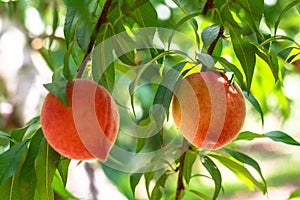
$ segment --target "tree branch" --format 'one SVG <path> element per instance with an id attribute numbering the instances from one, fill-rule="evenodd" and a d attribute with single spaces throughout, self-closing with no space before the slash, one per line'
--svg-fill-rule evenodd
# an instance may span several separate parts
<path id="1" fill-rule="evenodd" d="M 184 188 L 183 177 L 183 172 L 184 162 L 186 154 L 186 151 L 190 146 L 187 140 L 184 137 L 183 141 L 181 153 L 182 153 L 180 159 L 180 164 L 178 168 L 179 174 L 178 173 L 177 188 L 176 193 L 175 200 L 180 200 L 181 198 L 182 191 L 184 191 L 185 187 Z"/>
<path id="2" fill-rule="evenodd" d="M 207 1 L 202 12 L 202 15 L 206 15 L 210 9 L 214 7 L 213 1 L 215 0 L 207 0 Z"/>
<path id="3" fill-rule="evenodd" d="M 209 55 L 213 55 L 212 54 L 216 46 L 219 39 L 223 36 L 224 32 L 224 28 L 221 24 L 218 35 L 217 36 L 210 46 L 207 52 Z"/>
<path id="4" fill-rule="evenodd" d="M 77 73 L 77 78 L 81 78 L 84 70 L 89 59 L 90 59 L 90 55 L 93 48 L 95 42 L 97 38 L 98 33 L 101 27 L 107 20 L 108 11 L 110 6 L 112 2 L 112 0 L 108 0 L 106 1 L 100 16 L 97 22 L 96 26 L 95 26 L 91 36 L 90 42 L 89 42 L 87 51 L 84 57 L 82 62 L 79 67 Z"/>

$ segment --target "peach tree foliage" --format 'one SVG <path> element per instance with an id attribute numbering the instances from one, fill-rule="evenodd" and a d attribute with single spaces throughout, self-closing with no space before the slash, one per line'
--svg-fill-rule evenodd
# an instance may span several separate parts
<path id="1" fill-rule="evenodd" d="M 284 62 L 292 62 L 297 55 L 293 50 L 300 48 L 299 44 L 293 38 L 300 29 L 282 26 L 293 12 L 299 18 L 299 0 L 290 1 L 281 0 L 273 7 L 265 6 L 263 0 L 252 1 L 248 0 L 198 0 L 194 1 L 182 0 L 172 0 L 175 5 L 168 20 L 163 20 L 158 17 L 156 6 L 164 1 L 138 0 L 93 0 L 35 1 L 12 1 L 0 4 L 4 14 L 18 23 L 31 40 L 38 37 L 48 41 L 48 45 L 38 50 L 54 74 L 51 83 L 45 84 L 45 88 L 58 97 L 60 101 L 67 105 L 66 81 L 70 82 L 77 77 L 85 77 L 97 81 L 110 92 L 114 91 L 118 80 L 126 74 L 130 82 L 127 89 L 130 95 L 131 117 L 137 125 L 146 125 L 153 119 L 158 127 L 163 127 L 150 137 L 130 137 L 128 142 L 122 141 L 122 131 L 120 131 L 116 144 L 137 154 L 147 151 L 156 151 L 164 146 L 167 138 L 174 136 L 175 129 L 167 130 L 163 124 L 170 119 L 169 111 L 174 88 L 178 80 L 191 70 L 199 68 L 208 68 L 228 73 L 232 80 L 240 85 L 246 98 L 261 119 L 262 127 L 264 123 L 264 115 L 275 110 L 267 101 L 267 95 L 272 94 L 278 99 L 276 107 L 286 120 L 289 116 L 289 100 L 282 91 L 282 81 L 286 73 Z M 99 163 L 108 177 L 128 199 L 134 199 L 136 188 L 143 176 L 145 180 L 145 187 L 149 199 L 181 199 L 185 196 L 203 199 L 216 199 L 226 187 L 222 189 L 222 172 L 218 167 L 222 165 L 230 170 L 251 189 L 260 190 L 263 194 L 267 194 L 267 182 L 263 175 L 258 161 L 239 151 L 239 141 L 244 140 L 253 143 L 260 138 L 269 138 L 275 142 L 280 142 L 290 145 L 300 146 L 289 134 L 278 130 L 265 133 L 256 133 L 248 131 L 241 132 L 232 143 L 221 149 L 210 151 L 196 148 L 185 141 L 173 150 L 180 154 L 173 162 L 155 170 L 128 172 L 111 168 L 104 163 Z M 38 116 L 30 121 L 23 127 L 8 132 L 0 131 L 0 138 L 9 142 L 0 155 L 0 195 L 6 199 L 54 199 L 54 192 L 66 198 L 76 198 L 65 189 L 70 160 L 60 155 L 52 149 L 44 138 Z M 52 33 L 46 32 L 38 36 L 29 35 L 24 21 L 25 11 L 29 7 L 35 7 L 40 14 L 45 25 L 52 27 Z M 137 48 L 126 51 L 127 47 L 138 41 L 142 43 L 152 42 L 156 34 L 168 44 L 164 48 L 149 44 L 151 48 Z M 174 50 L 167 49 L 173 44 L 175 32 L 184 33 L 193 39 L 192 47 L 178 41 L 178 49 Z M 210 179 L 215 189 L 207 193 L 201 189 L 201 185 L 197 187 L 188 187 L 192 179 Z M 146 36 L 133 31 L 148 27 L 158 27 L 171 30 L 174 34 L 166 35 L 149 29 Z M 98 44 L 122 32 L 121 40 L 114 41 L 102 48 L 95 48 Z M 167 113 L 155 116 L 150 114 L 149 109 L 156 104 L 163 107 Z M 148 94 L 140 91 L 139 84 L 154 78 L 160 82 L 147 85 Z M 160 162 L 166 152 L 162 151 L 160 155 L 149 161 L 153 169 Z M 54 34 L 61 25 L 64 29 L 64 37 L 59 37 Z M 101 60 L 90 55 L 93 49 L 102 55 Z M 190 56 L 185 52 L 194 47 L 195 56 Z M 141 116 L 136 113 L 137 101 L 141 106 Z M 286 36 L 279 33 L 279 28 L 286 30 Z M 198 168 L 205 169 L 209 176 L 204 175 Z M 173 187 L 166 186 L 168 182 L 176 182 Z M 272 90 L 263 89 L 272 84 Z M 154 188 L 150 187 L 150 182 L 155 182 Z M 201 165 L 193 165 L 198 161 Z M 55 44 L 57 48 L 50 48 Z"/>

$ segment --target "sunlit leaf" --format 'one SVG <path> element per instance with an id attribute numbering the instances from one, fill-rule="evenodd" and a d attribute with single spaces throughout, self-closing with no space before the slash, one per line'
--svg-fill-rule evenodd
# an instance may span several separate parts
<path id="1" fill-rule="evenodd" d="M 65 188 L 67 182 L 68 174 L 69 165 L 71 161 L 70 159 L 65 158 L 61 158 L 60 160 L 57 168 L 59 173 L 62 180 L 62 182 Z"/>
<path id="2" fill-rule="evenodd" d="M 235 77 L 236 77 L 238 82 L 242 85 L 243 83 L 243 76 L 239 69 L 234 65 L 226 60 L 225 58 L 221 57 L 214 57 L 224 68 L 229 70 L 233 72 Z"/>
<path id="3" fill-rule="evenodd" d="M 235 139 L 235 141 L 240 140 L 248 140 L 250 141 L 256 138 L 261 138 L 266 137 L 262 134 L 259 134 L 248 131 L 246 131 L 239 133 L 239 134 Z"/>
<path id="4" fill-rule="evenodd" d="M 250 91 L 251 84 L 255 66 L 256 60 L 254 49 L 252 45 L 247 41 L 243 38 L 240 36 L 242 35 L 239 29 L 233 28 L 231 25 L 229 29 L 230 31 L 231 40 L 233 45 L 234 51 L 240 62 L 244 72 L 246 76 L 247 90 Z"/>
<path id="5" fill-rule="evenodd" d="M 135 189 L 140 180 L 143 175 L 142 173 L 133 173 L 135 174 L 131 174 L 130 177 L 130 184 L 133 195 L 135 194 Z"/>
<path id="6" fill-rule="evenodd" d="M 283 17 L 289 10 L 295 6 L 297 6 L 300 2 L 300 0 L 293 0 L 295 1 L 291 1 L 291 3 L 290 3 L 283 9 L 275 23 L 274 30 L 274 35 L 276 35 L 279 24 L 281 21 Z"/>
<path id="7" fill-rule="evenodd" d="M 9 149 L 0 155 L 0 185 L 4 183 L 7 180 L 14 175 L 18 168 L 19 163 L 22 156 L 25 152 L 26 151 L 29 140 L 25 140 L 13 146 Z"/>
<path id="8" fill-rule="evenodd" d="M 203 164 L 211 176 L 214 181 L 215 185 L 215 189 L 213 197 L 213 199 L 217 199 L 218 196 L 220 192 L 222 185 L 222 179 L 221 174 L 218 168 L 215 164 L 209 157 L 202 155 L 200 155 L 201 160 L 202 164 Z"/>
<path id="9" fill-rule="evenodd" d="M 216 159 L 220 162 L 230 170 L 242 181 L 247 185 L 249 189 L 254 190 L 254 186 L 256 186 L 263 192 L 267 191 L 266 190 L 266 186 L 260 182 L 256 180 L 253 176 L 248 170 L 247 168 L 246 168 L 240 163 L 223 155 L 222 156 L 220 155 L 211 154 L 209 155 L 213 157 Z"/>
<path id="10" fill-rule="evenodd" d="M 265 187 L 266 190 L 262 192 L 266 193 L 267 191 L 267 185 L 262 173 L 261 169 L 258 163 L 254 159 L 243 153 L 228 149 L 229 148 L 223 148 L 226 152 L 239 161 L 253 167 L 259 174 L 264 183 Z"/>
<path id="11" fill-rule="evenodd" d="M 196 190 L 191 189 L 186 191 L 193 193 L 197 198 L 205 200 L 211 200 L 211 198 L 205 194 L 202 193 Z"/>
<path id="12" fill-rule="evenodd" d="M 168 177 L 168 174 L 165 172 L 164 174 L 160 176 L 160 177 L 156 182 L 154 187 L 151 193 L 151 197 L 150 200 L 154 200 L 161 199 L 163 192 L 162 194 L 162 189 L 164 189 L 166 181 Z"/>
<path id="13" fill-rule="evenodd" d="M 290 195 L 288 199 L 289 200 L 297 198 L 300 198 L 300 189 L 293 191 Z"/>

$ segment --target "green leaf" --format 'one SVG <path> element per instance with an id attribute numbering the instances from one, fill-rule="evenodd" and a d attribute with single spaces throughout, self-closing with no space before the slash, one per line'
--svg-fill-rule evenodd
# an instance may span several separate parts
<path id="1" fill-rule="evenodd" d="M 78 16 L 76 16 L 77 10 L 76 12 L 76 8 L 72 6 L 68 6 L 67 9 L 66 18 L 65 16 L 64 30 L 64 34 L 67 46 L 68 48 L 69 46 L 69 45 L 75 36 L 75 32 L 78 21 Z"/>
<path id="2" fill-rule="evenodd" d="M 281 131 L 272 131 L 265 134 L 265 136 L 266 136 L 273 140 L 273 141 L 280 142 L 287 144 L 292 145 L 300 146 L 300 143 L 287 134 Z"/>
<path id="3" fill-rule="evenodd" d="M 168 118 L 169 115 L 169 109 L 173 94 L 174 89 L 175 91 L 176 83 L 180 75 L 180 73 L 186 64 L 186 62 L 182 62 L 173 66 L 166 74 L 160 84 L 158 88 L 154 98 L 153 105 L 158 104 L 158 105 L 162 105 L 165 110 Z"/>
<path id="4" fill-rule="evenodd" d="M 52 185 L 53 178 L 59 162 L 60 156 L 57 152 L 52 149 L 45 139 L 42 141 L 40 153 L 37 158 L 35 163 L 37 180 L 37 188 L 36 186 L 39 195 L 41 199 L 46 200 L 53 200 L 54 198 L 53 190 Z"/>
<path id="5" fill-rule="evenodd" d="M 239 24 L 235 21 L 232 15 L 232 12 L 230 8 L 230 4 L 228 0 L 228 2 L 225 2 L 221 0 L 216 0 L 218 1 L 214 1 L 215 9 L 216 7 L 219 15 L 219 19 L 222 23 L 224 26 L 227 23 L 229 23 L 229 25 L 234 27 L 235 28 L 240 29 L 240 28 Z"/>
<path id="6" fill-rule="evenodd" d="M 60 178 L 58 174 L 56 173 L 53 179 L 52 186 L 54 190 L 59 196 L 64 198 L 65 199 L 70 199 L 74 200 L 75 199 L 77 200 L 77 198 L 71 194 L 68 190 L 65 189 L 65 186 L 63 182 Z"/>
<path id="7" fill-rule="evenodd" d="M 283 9 L 275 23 L 274 31 L 274 35 L 276 35 L 276 34 L 279 24 L 281 21 L 283 17 L 287 12 L 288 14 L 289 9 L 293 8 L 293 7 L 298 5 L 300 2 L 300 0 L 293 0 L 295 1 L 291 1 L 291 3 L 290 3 Z"/>
<path id="8" fill-rule="evenodd" d="M 213 42 L 217 37 L 220 29 L 220 25 L 216 24 L 209 26 L 204 29 L 201 35 L 202 36 L 202 40 L 204 44 L 204 45 L 208 46 L 213 43 Z"/>
<path id="9" fill-rule="evenodd" d="M 257 1 L 249 0 L 238 0 L 239 5 L 246 11 L 245 15 L 242 22 L 244 22 L 249 23 L 252 29 L 254 29 L 259 40 L 262 40 L 263 37 L 259 29 L 260 29 L 259 25 L 261 20 L 264 9 L 264 0 L 255 0 Z"/>
<path id="10" fill-rule="evenodd" d="M 197 60 L 198 58 L 200 62 L 204 65 L 209 68 L 213 68 L 215 64 L 213 59 L 211 55 L 203 53 L 199 53 L 198 55 L 197 53 Z"/>
<path id="11" fill-rule="evenodd" d="M 138 23 L 140 27 L 156 27 L 157 25 L 157 14 L 155 9 L 152 4 L 148 1 L 142 5 L 138 7 L 135 7 L 132 12 L 127 12 L 126 14 L 133 19 Z"/>
<path id="12" fill-rule="evenodd" d="M 66 87 L 67 87 L 65 78 L 61 76 L 61 71 L 55 71 L 52 78 L 52 83 L 44 84 L 44 86 L 47 90 L 58 98 L 64 105 L 69 106 L 68 100 L 66 92 Z"/>
<path id="13" fill-rule="evenodd" d="M 257 186 L 260 190 L 264 192 L 266 190 L 265 185 L 255 179 L 249 171 L 241 164 L 230 158 L 225 156 L 226 155 L 219 156 L 221 155 L 215 155 L 211 154 L 209 155 L 213 157 L 216 159 L 220 162 L 226 167 L 230 170 L 242 181 L 247 185 L 249 189 L 254 190 L 254 186 Z"/>
<path id="14" fill-rule="evenodd" d="M 135 189 L 141 178 L 143 174 L 141 173 L 134 173 L 130 175 L 130 184 L 133 195 L 134 197 L 135 193 Z"/>
<path id="15" fill-rule="evenodd" d="M 239 133 L 239 134 L 235 139 L 235 141 L 240 140 L 248 140 L 250 141 L 256 138 L 262 138 L 266 137 L 262 134 L 259 134 L 248 131 L 246 131 Z"/>
<path id="16" fill-rule="evenodd" d="M 149 199 L 150 197 L 150 193 L 149 189 L 150 183 L 153 179 L 154 177 L 155 171 L 150 171 L 145 173 L 144 172 L 145 184 L 146 189 L 147 193 Z"/>
<path id="17" fill-rule="evenodd" d="M 224 68 L 229 70 L 233 72 L 235 77 L 236 77 L 240 85 L 241 84 L 242 86 L 243 82 L 243 76 L 239 69 L 234 65 L 227 61 L 225 58 L 221 57 L 214 57 Z"/>
<path id="18" fill-rule="evenodd" d="M 282 50 L 279 52 L 278 51 L 278 56 L 279 56 L 285 61 L 288 59 L 289 55 L 292 51 L 294 48 L 295 47 L 289 47 L 287 48 L 286 48 Z"/>
<path id="19" fill-rule="evenodd" d="M 22 199 L 34 199 L 35 190 L 36 186 L 37 179 L 35 169 L 35 161 L 41 149 L 41 145 L 43 141 L 43 134 L 41 129 L 39 129 L 33 137 L 32 137 L 28 151 L 27 156 L 22 166 L 20 174 L 20 183 L 19 181 L 20 187 L 20 195 Z"/>
<path id="20" fill-rule="evenodd" d="M 298 198 L 300 197 L 300 189 L 293 191 L 290 195 L 288 199 L 288 200 Z"/>
<path id="21" fill-rule="evenodd" d="M 164 189 L 166 181 L 168 177 L 168 175 L 166 171 L 164 174 L 160 176 L 160 177 L 156 182 L 154 187 L 151 193 L 151 197 L 150 200 L 154 200 L 161 199 L 162 195 L 163 194 L 161 189 Z"/>
<path id="22" fill-rule="evenodd" d="M 286 144 L 300 146 L 300 143 L 287 134 L 281 131 L 273 131 L 263 134 L 259 134 L 247 131 L 243 132 L 241 132 L 235 140 L 252 140 L 256 138 L 263 138 L 267 137 L 273 140 L 273 141 L 285 143 Z"/>
<path id="23" fill-rule="evenodd" d="M 18 143 L 22 141 L 25 134 L 29 126 L 25 126 L 17 129 L 12 130 L 11 134 L 11 138 L 12 142 L 9 144 L 12 146 L 16 144 L 14 143 Z"/>
<path id="24" fill-rule="evenodd" d="M 9 149 L 0 155 L 0 185 L 4 183 L 7 180 L 14 175 L 18 168 L 19 163 L 22 156 L 25 152 L 26 151 L 29 140 L 25 140 L 13 146 Z"/>
<path id="25" fill-rule="evenodd" d="M 196 12 L 189 14 L 185 16 L 177 23 L 173 29 L 172 33 L 168 40 L 168 49 L 169 49 L 173 38 L 176 31 L 179 30 L 179 29 L 185 22 L 189 21 L 193 22 L 191 20 L 195 17 L 201 15 L 201 12 Z M 197 32 L 197 29 L 195 25 L 196 24 L 192 24 L 192 25 L 194 29 L 194 31 L 196 30 Z M 197 33 L 196 35 L 199 37 Z"/>
<path id="26" fill-rule="evenodd" d="M 243 153 L 232 150 L 225 148 L 222 149 L 237 160 L 248 165 L 253 167 L 259 174 L 264 183 L 265 187 L 265 191 L 263 191 L 264 195 L 267 191 L 267 185 L 265 180 L 261 171 L 261 169 L 258 163 L 252 158 L 247 155 L 243 154 Z"/>
<path id="27" fill-rule="evenodd" d="M 192 176 L 191 177 L 192 173 L 193 165 L 197 157 L 197 156 L 198 155 L 193 152 L 189 150 L 186 150 L 185 154 L 186 154 L 185 156 L 183 168 L 183 176 L 187 183 L 188 185 L 190 181 L 190 180 Z"/>
<path id="28" fill-rule="evenodd" d="M 254 49 L 252 45 L 247 41 L 243 38 L 242 39 L 240 30 L 237 29 L 230 26 L 229 31 L 230 29 L 230 35 L 234 50 L 240 62 L 244 72 L 246 76 L 247 90 L 250 91 L 254 69 L 256 61 L 256 59 Z"/>
<path id="29" fill-rule="evenodd" d="M 14 175 L 5 182 L 2 184 L 0 184 L 0 188 L 1 200 L 20 200 L 20 194 L 18 188 L 19 190 L 18 179 L 18 174 L 17 174 L 15 175 Z"/>
<path id="30" fill-rule="evenodd" d="M 250 93 L 243 91 L 243 93 L 246 98 L 253 106 L 260 115 L 261 117 L 262 122 L 262 126 L 264 126 L 264 117 L 262 109 L 257 99 Z"/>
<path id="31" fill-rule="evenodd" d="M 186 190 L 189 192 L 190 192 L 195 195 L 198 199 L 205 200 L 211 200 L 211 198 L 205 194 L 202 193 L 198 191 L 190 189 L 191 190 Z"/>
<path id="32" fill-rule="evenodd" d="M 57 168 L 62 180 L 64 187 L 66 186 L 68 175 L 68 168 L 71 161 L 70 159 L 65 158 L 61 158 L 61 160 L 60 160 Z"/>
<path id="33" fill-rule="evenodd" d="M 92 57 L 92 71 L 93 79 L 103 86 L 109 91 L 112 91 L 114 86 L 115 76 L 114 62 L 113 53 L 113 46 L 112 39 L 105 40 L 108 38 L 112 35 L 112 31 L 109 25 L 110 24 L 106 24 L 102 33 L 101 38 L 98 38 L 99 42 L 102 42 L 94 49 Z"/>
<path id="34" fill-rule="evenodd" d="M 275 57 L 261 50 L 255 46 L 253 44 L 253 47 L 255 51 L 255 53 L 267 63 L 275 79 L 275 81 L 277 81 L 279 77 L 278 75 L 279 71 L 278 60 L 277 62 L 277 57 Z"/>
<path id="35" fill-rule="evenodd" d="M 11 139 L 11 135 L 5 132 L 0 130 L 0 138 L 1 138 L 9 140 Z"/>
<path id="36" fill-rule="evenodd" d="M 222 187 L 222 179 L 221 174 L 218 168 L 215 164 L 209 157 L 202 155 L 200 155 L 201 161 L 202 163 L 205 167 L 212 177 L 212 178 L 214 181 L 215 185 L 215 189 L 213 197 L 214 200 L 217 199 L 218 196 Z"/>

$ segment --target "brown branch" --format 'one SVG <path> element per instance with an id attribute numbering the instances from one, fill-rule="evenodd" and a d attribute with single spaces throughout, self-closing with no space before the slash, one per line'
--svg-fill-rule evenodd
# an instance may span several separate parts
<path id="1" fill-rule="evenodd" d="M 212 9 L 214 7 L 214 3 L 212 2 L 215 0 L 207 0 L 207 1 L 202 12 L 202 15 L 206 15 L 210 9 Z"/>
<path id="2" fill-rule="evenodd" d="M 112 2 L 112 0 L 108 0 L 106 1 L 100 16 L 94 29 L 91 36 L 90 42 L 89 42 L 87 51 L 84 57 L 82 62 L 79 67 L 77 73 L 77 78 L 81 78 L 84 70 L 89 59 L 90 59 L 90 55 L 93 48 L 95 42 L 97 38 L 98 33 L 101 27 L 107 20 L 108 11 L 110 6 Z"/>
<path id="3" fill-rule="evenodd" d="M 180 164 L 178 168 L 179 174 L 178 173 L 177 188 L 176 193 L 175 200 L 179 200 L 181 199 L 182 191 L 184 191 L 185 187 L 184 188 L 183 177 L 183 172 L 184 162 L 186 154 L 186 151 L 190 146 L 187 140 L 184 137 L 183 141 L 181 153 L 182 153 L 180 159 Z"/>
<path id="4" fill-rule="evenodd" d="M 224 32 L 224 28 L 221 24 L 218 35 L 217 36 L 210 46 L 207 52 L 209 55 L 213 55 L 212 54 L 216 46 L 219 39 L 223 36 Z"/>

